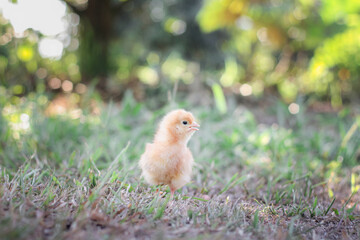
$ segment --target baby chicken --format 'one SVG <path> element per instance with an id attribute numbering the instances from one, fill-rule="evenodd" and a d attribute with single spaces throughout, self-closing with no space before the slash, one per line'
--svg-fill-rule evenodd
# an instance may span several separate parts
<path id="1" fill-rule="evenodd" d="M 195 131 L 199 130 L 200 125 L 196 122 L 192 113 L 180 109 L 169 112 L 162 120 L 155 135 L 153 142 L 146 145 L 145 151 L 140 158 L 139 165 L 142 170 L 142 175 L 149 184 L 155 185 L 164 184 L 169 186 L 171 191 L 171 199 L 172 199 L 175 191 L 189 182 L 192 170 L 193 161 L 193 157 L 187 146 L 188 142 Z"/>

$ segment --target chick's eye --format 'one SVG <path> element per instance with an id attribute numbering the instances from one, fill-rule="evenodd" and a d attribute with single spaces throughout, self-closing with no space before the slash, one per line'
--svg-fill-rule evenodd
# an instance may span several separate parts
<path id="1" fill-rule="evenodd" d="M 182 121 L 183 126 L 184 125 L 187 125 L 188 123 L 188 121 Z"/>

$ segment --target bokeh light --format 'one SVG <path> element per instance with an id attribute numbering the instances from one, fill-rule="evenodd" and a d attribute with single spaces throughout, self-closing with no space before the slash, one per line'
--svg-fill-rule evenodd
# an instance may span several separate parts
<path id="1" fill-rule="evenodd" d="M 11 23 L 17 36 L 22 36 L 27 29 L 31 28 L 37 31 L 39 31 L 43 34 L 49 36 L 54 36 L 62 32 L 66 32 L 67 24 L 63 19 L 66 14 L 66 6 L 64 2 L 59 0 L 17 0 L 15 4 L 14 4 L 7 0 L 0 0 L 0 10 L 5 18 L 9 20 Z"/>
<path id="2" fill-rule="evenodd" d="M 71 81 L 67 80 L 63 81 L 62 85 L 61 85 L 64 92 L 71 92 L 73 89 L 73 83 Z"/>
<path id="3" fill-rule="evenodd" d="M 240 87 L 240 94 L 244 96 L 250 96 L 252 93 L 252 87 L 248 84 L 242 84 Z"/>
<path id="4" fill-rule="evenodd" d="M 60 41 L 56 39 L 52 38 L 44 38 L 40 40 L 39 45 L 39 51 L 40 55 L 44 58 L 51 58 L 60 59 L 62 55 L 63 51 L 63 43 Z"/>
<path id="5" fill-rule="evenodd" d="M 39 68 L 36 72 L 36 76 L 40 79 L 44 79 L 48 74 L 48 73 L 47 69 L 43 68 Z"/>
<path id="6" fill-rule="evenodd" d="M 53 79 L 52 77 L 49 81 L 49 87 L 52 89 L 59 89 L 61 86 L 61 80 L 55 77 Z"/>
<path id="7" fill-rule="evenodd" d="M 291 114 L 295 114 L 294 115 L 299 113 L 300 107 L 299 105 L 295 103 L 291 103 L 288 108 L 288 109 Z"/>
<path id="8" fill-rule="evenodd" d="M 75 88 L 75 90 L 78 94 L 82 94 L 86 93 L 87 89 L 86 85 L 81 83 L 78 83 Z"/>
<path id="9" fill-rule="evenodd" d="M 150 85 L 154 85 L 158 84 L 159 80 L 158 74 L 157 73 L 154 69 L 147 67 L 140 67 L 138 71 L 138 76 L 140 80 L 146 84 Z"/>

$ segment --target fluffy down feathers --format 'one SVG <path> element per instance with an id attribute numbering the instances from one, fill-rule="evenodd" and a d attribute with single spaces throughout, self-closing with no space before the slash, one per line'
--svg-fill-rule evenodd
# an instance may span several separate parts
<path id="1" fill-rule="evenodd" d="M 190 181 L 193 162 L 193 157 L 187 146 L 187 143 L 195 131 L 199 130 L 199 126 L 196 122 L 193 115 L 185 110 L 179 109 L 170 112 L 163 118 L 155 135 L 153 142 L 146 145 L 145 151 L 141 157 L 139 165 L 142 170 L 142 175 L 149 184 L 155 185 L 164 184 L 170 186 L 171 194 L 173 197 L 174 191 L 182 187 Z"/>

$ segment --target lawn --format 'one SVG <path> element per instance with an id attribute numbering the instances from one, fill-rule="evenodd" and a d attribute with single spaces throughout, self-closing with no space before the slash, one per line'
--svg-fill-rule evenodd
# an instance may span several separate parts
<path id="1" fill-rule="evenodd" d="M 300 105 L 300 113 L 292 115 L 285 104 L 274 100 L 269 106 L 229 105 L 227 113 L 221 114 L 213 107 L 193 107 L 186 103 L 177 104 L 171 103 L 155 110 L 135 101 L 128 95 L 123 102 L 103 104 L 91 102 L 81 109 L 74 109 L 59 115 L 49 115 L 49 104 L 44 96 L 33 96 L 15 105 L 5 101 L 1 102 L 0 134 L 0 239 L 161 239 L 165 238 L 204 239 L 360 239 L 360 209 L 358 204 L 360 183 L 360 148 L 359 119 L 350 107 L 338 112 L 320 113 L 312 111 L 305 103 Z M 192 182 L 176 192 L 174 201 L 169 202 L 169 189 L 162 187 L 159 195 L 156 187 L 146 185 L 137 164 L 147 142 L 151 141 L 159 119 L 171 109 L 180 107 L 192 111 L 201 124 L 201 130 L 194 135 L 189 144 L 195 160 Z"/>

